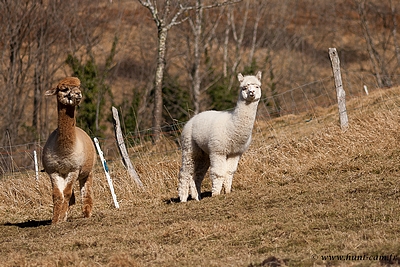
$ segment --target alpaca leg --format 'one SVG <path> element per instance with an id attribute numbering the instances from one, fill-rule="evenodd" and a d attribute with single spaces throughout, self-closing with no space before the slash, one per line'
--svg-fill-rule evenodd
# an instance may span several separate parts
<path id="1" fill-rule="evenodd" d="M 93 201 L 93 194 L 92 190 L 93 180 L 93 172 L 91 171 L 86 178 L 82 179 L 79 179 L 80 187 L 81 199 L 83 216 L 87 218 L 91 216 L 92 215 Z"/>
<path id="2" fill-rule="evenodd" d="M 210 163 L 211 167 L 210 170 L 210 174 L 212 182 L 212 196 L 215 196 L 220 194 L 222 189 L 223 184 L 225 180 L 227 173 L 227 166 L 226 155 L 210 155 Z"/>
<path id="3" fill-rule="evenodd" d="M 190 182 L 193 182 L 192 175 L 193 177 L 193 163 L 191 159 L 185 157 L 185 154 L 183 154 L 182 166 L 180 170 L 179 177 L 178 194 L 181 202 L 186 202 L 189 194 L 189 190 Z"/>
<path id="4" fill-rule="evenodd" d="M 52 196 L 53 194 L 53 213 L 52 224 L 55 224 L 61 221 L 65 221 L 67 218 L 68 209 L 72 194 L 73 183 L 74 179 L 71 179 L 71 177 L 69 174 L 66 179 L 62 177 L 55 173 L 50 175 L 53 189 Z"/>
<path id="5" fill-rule="evenodd" d="M 59 188 L 55 185 L 53 185 L 52 193 L 53 203 L 53 211 L 52 224 L 56 224 L 60 220 L 60 216 L 62 208 L 63 200 L 63 194 Z"/>
<path id="6" fill-rule="evenodd" d="M 73 189 L 74 180 L 69 180 L 66 184 L 64 190 L 63 189 L 63 194 L 64 198 L 60 215 L 60 220 L 65 221 L 67 220 L 67 216 L 69 211 L 70 204 L 75 200 L 72 199 L 72 195 L 74 198 Z"/>
<path id="7" fill-rule="evenodd" d="M 197 189 L 195 181 L 193 178 L 193 175 L 190 179 L 189 177 L 189 192 L 191 196 L 192 199 L 199 201 L 201 197 L 200 196 L 200 192 L 197 191 Z"/>
<path id="8" fill-rule="evenodd" d="M 235 156 L 237 157 L 228 157 L 227 162 L 227 167 L 228 173 L 225 180 L 224 181 L 224 186 L 225 192 L 226 194 L 231 192 L 232 182 L 235 171 L 236 172 L 240 156 Z"/>
<path id="9" fill-rule="evenodd" d="M 200 200 L 201 198 L 201 185 L 207 171 L 210 165 L 210 163 L 209 156 L 202 151 L 201 150 L 196 158 L 195 157 L 194 164 L 194 176 L 193 181 L 191 184 L 191 194 L 192 198 L 196 200 Z"/>
<path id="10" fill-rule="evenodd" d="M 190 140 L 184 140 L 184 137 L 182 141 L 183 142 L 182 147 L 182 164 L 179 175 L 178 194 L 181 202 L 186 202 L 188 198 L 189 194 L 189 188 L 193 187 L 194 183 L 193 181 L 194 167 L 194 163 L 192 149 L 192 144 Z"/>
<path id="11" fill-rule="evenodd" d="M 180 202 L 187 202 L 187 201 L 189 194 L 189 179 L 190 179 L 189 175 L 181 171 L 179 177 L 178 195 L 180 200 Z"/>

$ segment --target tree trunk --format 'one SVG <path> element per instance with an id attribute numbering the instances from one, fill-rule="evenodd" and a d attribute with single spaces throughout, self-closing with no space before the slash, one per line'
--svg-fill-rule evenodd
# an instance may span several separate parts
<path id="1" fill-rule="evenodd" d="M 365 39 L 367 44 L 367 48 L 378 85 L 378 87 L 391 86 L 391 81 L 387 73 L 386 69 L 378 52 L 375 46 L 368 24 L 366 16 L 365 0 L 360 2 L 358 8 L 359 13 Z M 387 78 L 383 78 L 383 76 L 386 77 Z"/>
<path id="2" fill-rule="evenodd" d="M 194 29 L 194 56 L 193 73 L 192 86 L 193 90 L 194 112 L 197 115 L 200 111 L 200 91 L 201 85 L 200 68 L 201 60 L 200 49 L 200 45 L 202 34 L 202 19 L 203 15 L 202 0 L 196 0 L 196 15 Z"/>
<path id="3" fill-rule="evenodd" d="M 43 50 L 43 45 L 45 42 L 44 37 L 46 29 L 45 25 L 40 25 L 37 34 L 37 38 L 36 42 L 37 48 L 35 64 L 34 71 L 34 87 L 33 112 L 32 125 L 35 130 L 35 134 L 40 137 L 41 131 L 41 125 L 40 116 L 42 100 L 42 92 L 43 92 L 45 69 L 44 64 L 45 53 Z"/>
<path id="4" fill-rule="evenodd" d="M 266 6 L 265 5 L 266 1 L 259 2 L 261 3 L 256 3 L 257 5 L 256 10 L 257 10 L 254 24 L 253 31 L 252 42 L 249 55 L 249 63 L 247 64 L 251 65 L 253 61 L 255 52 L 257 47 L 257 38 L 259 22 L 263 16 L 263 14 L 265 11 Z"/>
<path id="5" fill-rule="evenodd" d="M 223 76 L 225 79 L 228 75 L 228 62 L 229 44 L 229 37 L 231 25 L 231 21 L 229 15 L 230 9 L 228 12 L 227 19 L 227 23 L 224 34 L 224 40 L 223 59 Z"/>
<path id="6" fill-rule="evenodd" d="M 235 53 L 235 58 L 231 69 L 231 73 L 234 74 L 238 71 L 237 70 L 242 58 L 242 46 L 244 37 L 244 33 L 247 25 L 247 21 L 250 1 L 248 0 L 247 0 L 244 12 L 242 12 L 241 17 L 243 17 L 242 26 L 239 33 L 237 32 L 236 27 L 234 15 L 232 8 L 228 19 L 232 20 L 230 21 L 232 28 L 233 38 L 236 44 Z M 231 75 L 229 82 L 228 90 L 230 91 L 232 87 L 235 80 L 236 75 Z"/>
<path id="7" fill-rule="evenodd" d="M 154 98 L 153 121 L 153 126 L 152 133 L 153 131 L 152 140 L 154 144 L 160 139 L 163 104 L 162 88 L 163 84 L 163 78 L 165 66 L 166 43 L 168 31 L 168 29 L 160 25 L 158 29 L 158 54 L 156 72 L 155 82 L 154 89 Z"/>

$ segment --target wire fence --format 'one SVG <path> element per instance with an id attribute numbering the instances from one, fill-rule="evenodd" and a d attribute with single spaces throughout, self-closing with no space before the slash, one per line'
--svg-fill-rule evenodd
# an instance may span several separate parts
<path id="1" fill-rule="evenodd" d="M 274 118 L 290 114 L 305 114 L 311 118 L 309 119 L 320 118 L 325 115 L 318 115 L 317 108 L 329 107 L 333 105 L 337 105 L 336 93 L 334 85 L 333 76 L 329 76 L 319 80 L 291 88 L 283 92 L 266 96 L 260 100 L 257 116 L 257 120 L 270 120 Z M 162 128 L 162 135 L 170 141 L 156 147 L 151 145 L 151 129 L 146 129 L 133 133 L 129 132 L 124 136 L 125 142 L 130 149 L 131 157 L 135 157 L 144 153 L 150 157 L 155 154 L 167 154 L 175 152 L 179 149 L 179 139 L 181 130 L 185 123 L 177 121 L 171 125 L 164 125 Z M 38 153 L 39 165 L 41 169 L 41 153 L 45 142 L 35 142 L 24 144 L 0 147 L 0 176 L 9 175 L 16 173 L 30 170 L 34 170 L 34 151 Z M 358 73 L 347 72 L 342 70 L 342 78 L 347 100 L 365 95 L 364 85 L 371 92 L 378 88 L 373 75 L 361 75 Z M 106 158 L 111 159 L 119 156 L 118 148 L 115 142 L 115 138 L 110 137 L 99 140 Z M 400 85 L 400 76 L 390 76 L 394 87 Z"/>

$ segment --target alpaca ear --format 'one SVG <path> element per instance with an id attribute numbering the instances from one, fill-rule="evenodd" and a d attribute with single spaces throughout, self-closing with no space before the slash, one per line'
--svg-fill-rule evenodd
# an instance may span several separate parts
<path id="1" fill-rule="evenodd" d="M 238 79 L 240 83 L 243 82 L 244 78 L 242 74 L 240 72 L 237 76 Z"/>
<path id="2" fill-rule="evenodd" d="M 51 96 L 56 94 L 57 92 L 57 88 L 51 88 L 53 89 L 46 90 L 45 95 L 47 96 Z"/>
<path id="3" fill-rule="evenodd" d="M 256 75 L 256 77 L 260 82 L 261 80 L 262 72 L 260 71 L 258 71 Z"/>

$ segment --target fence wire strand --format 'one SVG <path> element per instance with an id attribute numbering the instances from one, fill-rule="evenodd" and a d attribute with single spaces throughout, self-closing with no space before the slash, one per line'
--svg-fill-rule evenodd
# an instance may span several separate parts
<path id="1" fill-rule="evenodd" d="M 311 119 L 323 119 L 333 114 L 323 115 L 318 115 L 316 111 L 318 107 L 325 108 L 337 104 L 336 93 L 333 83 L 333 75 L 322 79 L 291 88 L 285 91 L 263 97 L 260 101 L 259 107 L 257 115 L 257 120 L 269 120 L 289 114 L 305 114 Z M 169 141 L 155 149 L 150 143 L 152 129 L 146 129 L 134 132 L 125 133 L 125 141 L 129 147 L 132 158 L 143 156 L 149 157 L 160 154 L 168 154 L 178 152 L 180 148 L 179 141 L 180 134 L 185 122 L 176 121 L 175 123 L 167 125 L 161 126 L 162 135 L 167 137 Z M 45 141 L 0 147 L 0 175 L 7 175 L 14 172 L 34 170 L 33 150 L 37 151 L 39 162 L 39 166 L 41 166 L 41 154 Z M 342 76 L 343 82 L 346 86 L 345 88 L 347 100 L 365 95 L 363 85 L 368 86 L 369 93 L 378 88 L 373 75 L 362 75 L 355 73 L 343 71 Z M 113 156 L 118 155 L 118 149 L 114 138 L 99 138 L 100 143 L 104 148 L 104 156 L 112 159 Z M 371 104 L 375 105 L 400 98 L 400 96 L 393 96 Z M 393 82 L 393 86 L 400 85 L 400 76 L 390 76 Z M 286 127 L 301 123 L 306 123 L 308 121 L 292 123 L 289 125 L 274 127 Z M 348 112 L 354 111 L 360 108 L 347 109 Z"/>

